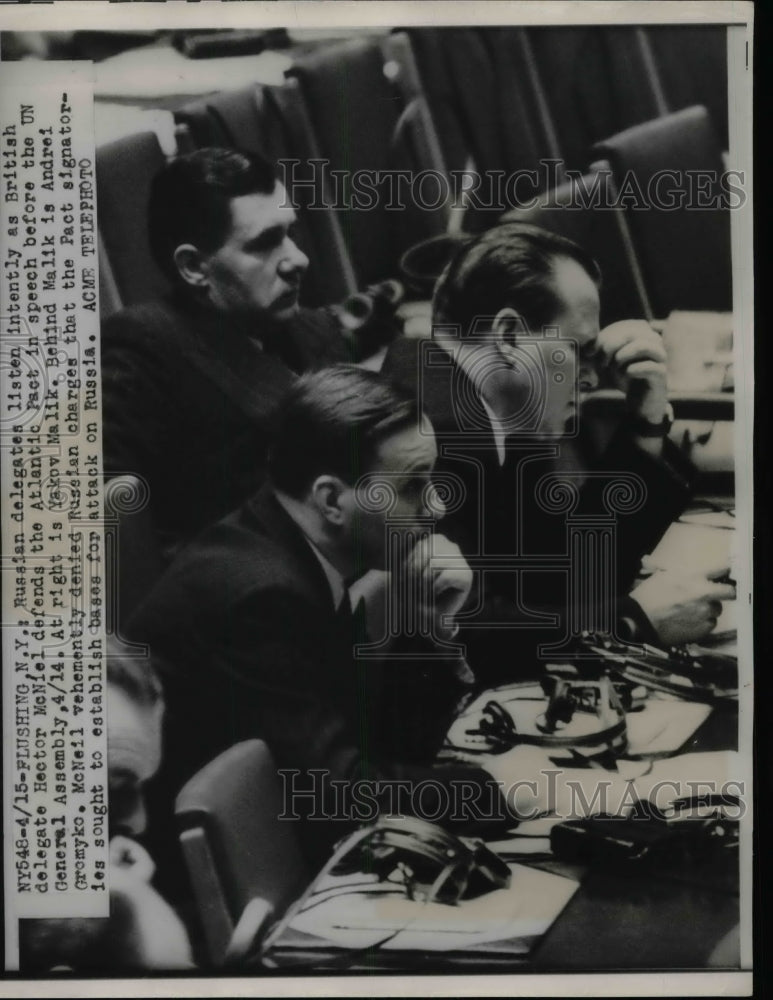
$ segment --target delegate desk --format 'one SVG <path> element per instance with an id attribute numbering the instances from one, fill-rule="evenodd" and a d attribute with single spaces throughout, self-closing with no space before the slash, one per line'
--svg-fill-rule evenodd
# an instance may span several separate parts
<path id="1" fill-rule="evenodd" d="M 490 846 L 511 865 L 512 880 L 508 895 L 502 890 L 452 907 L 435 903 L 432 912 L 402 899 L 392 911 L 371 902 L 358 908 L 354 899 L 327 914 L 312 895 L 307 917 L 305 906 L 264 963 L 253 960 L 251 965 L 287 972 L 293 969 L 313 971 L 405 971 L 430 973 L 500 971 L 683 970 L 707 968 L 718 945 L 732 935 L 739 922 L 738 871 L 724 866 L 722 878 L 698 861 L 687 870 L 667 862 L 654 870 L 571 864 L 551 856 L 548 834 L 552 821 L 549 817 L 522 824 Z M 675 757 L 660 764 L 676 764 L 696 758 L 682 755 L 736 749 L 738 725 L 737 706 L 733 702 L 716 705 L 677 747 Z M 482 696 L 494 696 L 507 705 L 503 688 Z M 324 886 L 320 897 L 331 888 L 336 892 L 347 887 Z M 682 767 L 683 777 L 696 776 Z M 604 770 L 588 772 L 603 778 Z"/>
<path id="2" fill-rule="evenodd" d="M 722 876 L 697 863 L 688 870 L 669 864 L 654 870 L 570 864 L 550 856 L 550 842 L 544 834 L 530 838 L 524 832 L 528 824 L 520 824 L 509 838 L 491 846 L 513 866 L 512 892 L 527 894 L 514 899 L 514 910 L 522 913 L 546 911 L 542 893 L 556 890 L 559 907 L 538 934 L 491 939 L 469 944 L 441 950 L 416 944 L 402 949 L 380 939 L 374 947 L 352 947 L 314 939 L 309 934 L 288 932 L 280 961 L 266 966 L 254 959 L 251 964 L 286 972 L 295 967 L 309 971 L 407 971 L 422 973 L 505 971 L 601 971 L 690 970 L 732 966 L 738 953 L 737 935 L 740 913 L 738 869 L 725 870 Z M 725 496 L 699 499 L 672 528 L 652 555 L 651 569 L 688 566 L 697 570 L 715 568 L 732 553 L 733 499 Z M 675 766 L 688 755 L 737 750 L 738 737 L 738 704 L 726 701 L 706 710 L 699 724 L 673 745 Z M 723 393 L 699 393 L 674 399 L 677 418 L 689 420 L 732 420 L 733 397 Z M 719 634 L 708 646 L 735 655 L 733 605 L 729 604 L 718 625 Z M 561 886 L 533 879 L 528 873 L 545 872 L 569 881 L 568 902 L 561 903 Z M 601 394 L 594 405 L 618 407 L 617 394 Z M 467 900 L 458 906 L 460 912 L 474 913 Z M 629 715 L 629 733 L 635 729 Z"/>

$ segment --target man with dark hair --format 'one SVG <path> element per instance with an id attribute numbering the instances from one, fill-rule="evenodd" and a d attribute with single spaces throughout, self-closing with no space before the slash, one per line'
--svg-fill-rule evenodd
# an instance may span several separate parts
<path id="1" fill-rule="evenodd" d="M 211 148 L 175 158 L 152 180 L 148 206 L 148 239 L 155 261 L 173 285 L 183 280 L 176 262 L 178 247 L 191 247 L 203 254 L 211 254 L 227 241 L 232 226 L 231 199 L 253 194 L 271 196 L 277 181 L 272 165 L 260 156 L 223 148 Z"/>
<path id="2" fill-rule="evenodd" d="M 163 543 L 172 550 L 177 544 L 239 504 L 257 488 L 263 478 L 267 420 L 280 396 L 300 372 L 349 358 L 346 344 L 334 322 L 323 312 L 298 307 L 299 287 L 309 260 L 294 242 L 295 212 L 271 165 L 257 155 L 210 147 L 179 157 L 165 166 L 153 181 L 148 210 L 149 237 L 155 258 L 173 286 L 164 300 L 122 310 L 103 324 L 102 341 L 104 465 L 107 474 L 134 473 L 148 481 L 152 514 Z"/>
<path id="3" fill-rule="evenodd" d="M 478 570 L 477 621 L 468 615 L 466 634 L 473 666 L 512 674 L 515 667 L 531 672 L 536 668 L 538 644 L 549 644 L 566 656 L 581 627 L 617 630 L 619 637 L 669 645 L 702 638 L 714 627 L 723 600 L 734 597 L 733 588 L 698 575 L 659 574 L 639 585 L 627 599 L 643 555 L 650 552 L 690 497 L 691 467 L 666 436 L 670 423 L 664 348 L 659 336 L 645 321 L 624 321 L 599 331 L 599 269 L 594 260 L 572 241 L 523 223 L 504 223 L 462 243 L 439 279 L 433 299 L 433 340 L 395 343 L 388 353 L 383 371 L 417 392 L 438 436 L 439 468 L 458 477 L 465 500 L 447 520 L 445 528 Z M 603 449 L 579 416 L 579 394 L 597 388 L 600 378 L 627 394 L 627 415 Z M 610 514 L 617 518 L 614 552 L 594 548 L 593 526 L 609 529 Z M 574 544 L 590 547 L 569 549 L 567 515 L 574 517 Z M 616 510 L 615 481 L 622 490 Z M 523 662 L 513 663 L 516 649 Z"/>
<path id="4" fill-rule="evenodd" d="M 460 778 L 478 788 L 477 812 L 496 821 L 508 819 L 489 769 L 431 766 L 461 697 L 469 690 L 470 674 L 453 643 L 455 615 L 470 591 L 470 572 L 457 547 L 431 529 L 431 514 L 443 514 L 431 480 L 437 451 L 430 422 L 418 412 L 414 399 L 373 372 L 344 366 L 304 376 L 290 392 L 275 427 L 269 458 L 270 480 L 249 502 L 203 533 L 181 553 L 134 615 L 130 633 L 164 656 L 168 720 L 165 761 L 169 801 L 194 772 L 228 746 L 254 736 L 266 741 L 279 768 L 297 771 L 290 784 L 300 794 L 288 803 L 288 812 L 332 819 L 300 826 L 309 858 L 321 862 L 336 837 L 358 819 L 350 793 L 356 781 L 416 783 L 428 779 L 420 807 L 441 822 L 469 822 L 475 813 L 444 804 L 438 786 Z M 368 570 L 386 568 L 403 584 L 392 592 L 410 611 L 391 647 L 373 657 L 359 656 L 354 647 L 369 642 L 360 608 L 351 612 L 350 584 Z M 391 786 L 382 785 L 368 794 L 380 805 Z"/>
<path id="5" fill-rule="evenodd" d="M 505 223 L 462 245 L 453 256 L 436 286 L 433 298 L 433 322 L 458 325 L 461 337 L 474 336 L 475 319 L 492 315 L 492 305 L 510 307 L 529 322 L 529 329 L 536 332 L 552 323 L 562 307 L 559 288 L 555 281 L 555 266 L 557 259 L 574 261 L 598 288 L 601 284 L 601 273 L 595 260 L 573 241 L 534 226 L 520 223 Z"/>

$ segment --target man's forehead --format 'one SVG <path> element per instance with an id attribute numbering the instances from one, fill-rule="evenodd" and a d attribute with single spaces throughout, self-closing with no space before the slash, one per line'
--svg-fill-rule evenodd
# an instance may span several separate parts
<path id="1" fill-rule="evenodd" d="M 234 197 L 230 201 L 230 208 L 232 231 L 243 238 L 251 238 L 270 228 L 277 226 L 287 227 L 295 221 L 296 213 L 287 196 L 285 189 L 278 181 L 272 192 L 267 194 L 257 192 Z"/>
<path id="2" fill-rule="evenodd" d="M 141 780 L 147 780 L 160 764 L 163 708 L 160 702 L 153 705 L 137 704 L 126 692 L 114 685 L 110 685 L 108 692 L 108 761 L 111 769 L 133 773 Z"/>
<path id="3" fill-rule="evenodd" d="M 398 430 L 384 439 L 378 449 L 379 465 L 385 471 L 399 472 L 415 470 L 432 469 L 437 458 L 437 448 L 434 431 L 431 423 L 425 415 L 419 423 L 411 424 Z"/>

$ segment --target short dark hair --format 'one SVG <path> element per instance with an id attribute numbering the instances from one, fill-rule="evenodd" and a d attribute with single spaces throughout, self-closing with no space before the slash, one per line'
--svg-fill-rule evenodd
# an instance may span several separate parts
<path id="1" fill-rule="evenodd" d="M 109 639 L 107 644 L 106 673 L 107 683 L 120 689 L 133 701 L 143 707 L 153 707 L 163 700 L 162 685 L 152 663 L 147 657 L 137 656 L 129 656 L 114 640 Z"/>
<path id="2" fill-rule="evenodd" d="M 536 332 L 554 320 L 561 304 L 555 288 L 554 269 L 556 260 L 563 257 L 576 261 L 597 285 L 601 285 L 601 272 L 594 258 L 570 239 L 526 223 L 510 222 L 497 225 L 477 237 L 464 241 L 452 257 L 436 284 L 433 299 L 433 324 L 459 325 L 462 338 L 469 336 L 478 317 L 491 317 L 507 305 L 518 312 L 531 332 Z"/>
<path id="3" fill-rule="evenodd" d="M 221 246 L 226 239 L 231 225 L 230 199 L 248 194 L 270 194 L 275 189 L 276 177 L 274 166 L 260 155 L 236 149 L 208 147 L 177 157 L 162 168 L 152 180 L 148 205 L 148 231 L 150 247 L 156 262 L 169 279 L 176 281 L 179 277 L 173 258 L 175 249 L 186 242 L 205 252 L 212 252 Z"/>
<path id="4" fill-rule="evenodd" d="M 271 481 L 276 488 L 296 498 L 302 498 L 318 475 L 327 473 L 336 475 L 353 485 L 361 475 L 371 470 L 379 443 L 405 426 L 418 423 L 419 415 L 415 398 L 380 374 L 349 365 L 339 365 L 302 376 L 290 390 L 276 414 L 268 457 L 268 471 Z"/>

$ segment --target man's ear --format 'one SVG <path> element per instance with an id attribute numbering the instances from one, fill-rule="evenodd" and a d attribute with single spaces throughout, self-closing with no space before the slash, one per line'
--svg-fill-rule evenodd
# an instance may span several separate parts
<path id="1" fill-rule="evenodd" d="M 320 515 L 331 525 L 339 526 L 344 523 L 346 516 L 346 508 L 342 498 L 349 488 L 341 479 L 335 476 L 326 474 L 320 476 L 312 483 L 309 494 L 310 500 Z"/>
<path id="2" fill-rule="evenodd" d="M 518 338 L 524 335 L 528 335 L 528 329 L 521 315 L 512 307 L 506 306 L 499 310 L 492 323 L 492 329 L 497 346 L 503 349 L 515 348 Z"/>
<path id="3" fill-rule="evenodd" d="M 182 244 L 174 250 L 173 258 L 176 269 L 185 283 L 194 288 L 203 289 L 208 286 L 208 278 L 205 255 L 192 244 Z"/>

